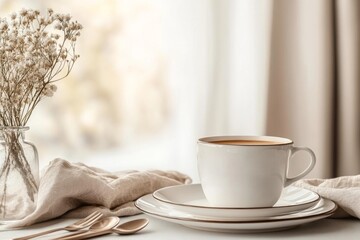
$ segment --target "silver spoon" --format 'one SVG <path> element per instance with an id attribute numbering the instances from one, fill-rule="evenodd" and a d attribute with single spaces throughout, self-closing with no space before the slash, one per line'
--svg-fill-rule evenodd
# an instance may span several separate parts
<path id="1" fill-rule="evenodd" d="M 147 226 L 149 222 L 148 219 L 137 219 L 127 222 L 126 222 L 117 226 L 115 226 L 119 223 L 117 221 L 116 225 L 110 224 L 109 220 L 104 221 L 100 220 L 89 228 L 89 231 L 76 234 L 73 234 L 65 236 L 60 238 L 54 239 L 55 240 L 59 239 L 66 240 L 77 240 L 89 238 L 97 236 L 104 235 L 112 233 L 116 233 L 122 235 L 127 235 L 135 233 L 139 231 Z M 104 218 L 103 220 L 111 218 L 115 218 L 119 220 L 121 220 L 117 217 L 111 217 L 107 218 Z M 114 223 L 116 222 L 111 222 Z"/>
<path id="2" fill-rule="evenodd" d="M 117 226 L 110 230 L 114 233 L 116 233 L 120 235 L 127 235 L 135 233 L 141 230 L 147 226 L 149 222 L 149 220 L 147 219 L 138 219 L 127 222 L 126 222 Z"/>

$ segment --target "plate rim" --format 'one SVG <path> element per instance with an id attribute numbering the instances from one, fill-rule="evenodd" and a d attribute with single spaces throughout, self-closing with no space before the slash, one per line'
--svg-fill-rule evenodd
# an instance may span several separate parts
<path id="1" fill-rule="evenodd" d="M 187 204 L 177 203 L 161 199 L 155 195 L 158 191 L 171 188 L 174 187 L 179 187 L 201 185 L 200 183 L 195 183 L 197 184 L 192 184 L 178 185 L 165 187 L 157 190 L 152 193 L 152 196 L 157 200 L 168 204 L 185 207 L 196 208 L 208 209 L 229 210 L 246 210 L 259 209 L 257 210 L 266 209 L 276 209 L 287 208 L 297 206 L 301 206 L 310 204 L 318 202 L 321 198 L 319 194 L 315 192 L 308 189 L 301 188 L 293 186 L 291 187 L 297 188 L 303 190 L 309 191 L 315 194 L 317 198 L 311 201 L 295 205 L 287 206 L 283 206 L 263 207 L 252 207 L 248 208 L 234 207 L 215 207 L 217 206 L 211 207 Z"/>
<path id="2" fill-rule="evenodd" d="M 325 201 L 328 201 L 334 204 L 333 208 L 325 212 L 318 214 L 307 216 L 297 217 L 291 218 L 275 219 L 255 220 L 257 219 L 251 220 L 240 221 L 238 220 L 225 220 L 227 221 L 216 220 L 208 219 L 210 220 L 200 219 L 188 218 L 184 217 L 180 217 L 164 216 L 160 214 L 147 211 L 138 206 L 138 201 L 142 198 L 146 196 L 153 196 L 150 194 L 148 194 L 141 197 L 134 202 L 135 207 L 142 212 L 150 215 L 154 215 L 159 217 L 172 219 L 177 220 L 192 222 L 216 223 L 221 223 L 226 224 L 224 223 L 235 224 L 257 223 L 278 222 L 306 219 L 320 216 L 327 215 L 331 216 L 338 209 L 338 205 L 333 201 L 329 199 L 323 198 L 321 198 Z"/>
<path id="3" fill-rule="evenodd" d="M 287 229 L 291 229 L 298 226 L 327 218 L 333 215 L 333 213 L 329 213 L 331 214 L 313 216 L 306 219 L 295 219 L 289 220 L 285 222 L 272 222 L 250 223 L 222 223 L 202 222 L 188 221 L 173 219 L 167 217 L 161 216 L 150 216 L 160 220 L 165 221 L 169 223 L 176 224 L 189 228 L 198 230 L 215 232 L 234 233 L 243 233 L 248 234 L 278 231 L 281 231 Z M 286 227 L 283 227 L 285 223 Z"/>
<path id="4" fill-rule="evenodd" d="M 304 220 L 322 217 L 321 219 L 329 217 L 333 215 L 334 213 L 335 212 L 332 212 L 328 213 L 324 213 L 322 214 L 309 216 L 305 218 L 296 218 L 284 220 L 268 221 L 264 221 L 244 222 L 224 222 L 206 221 L 194 220 L 192 219 L 188 220 L 179 218 L 169 217 L 156 214 L 148 213 L 144 213 L 150 215 L 155 215 L 152 217 L 156 217 L 168 219 L 185 222 L 194 223 L 216 224 L 262 224 L 273 223 L 286 222 L 293 221 Z M 181 223 L 176 223 L 179 224 L 183 224 Z"/>

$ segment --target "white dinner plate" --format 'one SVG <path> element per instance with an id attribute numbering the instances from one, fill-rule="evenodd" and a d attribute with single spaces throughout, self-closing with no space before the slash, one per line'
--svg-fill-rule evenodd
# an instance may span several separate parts
<path id="1" fill-rule="evenodd" d="M 166 221 L 176 223 L 188 227 L 202 230 L 222 232 L 259 232 L 276 231 L 293 227 L 318 220 L 332 215 L 337 207 L 335 203 L 330 200 L 322 199 L 314 206 L 308 209 L 295 213 L 286 215 L 271 217 L 264 217 L 260 220 L 246 220 L 232 221 L 220 219 L 214 220 L 207 220 L 199 218 L 189 213 L 184 212 L 169 208 L 167 204 L 157 200 L 150 194 L 138 199 L 135 204 L 136 207 L 146 214 Z"/>
<path id="2" fill-rule="evenodd" d="M 166 204 L 168 208 L 172 208 L 172 209 L 193 214 L 193 215 L 205 217 L 209 219 L 216 219 L 218 218 L 235 220 L 253 218 L 255 219 L 265 217 L 281 215 L 287 214 L 304 210 L 315 205 L 320 199 L 319 195 L 309 190 L 290 186 L 284 189 L 279 201 L 272 207 L 254 208 L 241 208 L 219 207 L 213 207 L 206 199 L 200 184 L 191 184 L 189 185 L 180 185 L 163 188 L 154 192 L 153 194 L 154 198 Z"/>

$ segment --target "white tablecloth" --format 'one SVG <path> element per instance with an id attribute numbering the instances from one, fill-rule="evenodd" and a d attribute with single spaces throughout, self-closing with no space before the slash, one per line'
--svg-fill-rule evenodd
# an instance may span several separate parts
<path id="1" fill-rule="evenodd" d="M 131 239 L 140 240 L 157 240 L 161 239 L 176 240 L 176 239 L 183 240 L 185 239 L 190 240 L 195 239 L 199 240 L 224 239 L 280 239 L 333 240 L 341 239 L 346 240 L 356 240 L 360 239 L 360 220 L 352 219 L 325 219 L 315 222 L 303 225 L 293 229 L 279 232 L 255 234 L 239 234 L 217 233 L 194 230 L 175 224 L 162 221 L 143 215 L 137 215 L 137 216 L 122 218 L 122 222 L 137 218 L 146 217 L 150 219 L 150 224 L 143 230 L 135 235 L 132 236 Z M 30 228 L 21 230 L 0 232 L 0 239 L 3 240 L 30 234 L 60 226 L 65 226 L 75 221 L 75 219 L 60 219 L 35 225 Z M 121 236 L 117 235 L 108 235 L 96 238 L 97 239 L 120 239 Z M 64 233 L 59 233 L 50 236 L 58 237 Z M 50 239 L 49 237 L 37 238 L 38 240 Z"/>

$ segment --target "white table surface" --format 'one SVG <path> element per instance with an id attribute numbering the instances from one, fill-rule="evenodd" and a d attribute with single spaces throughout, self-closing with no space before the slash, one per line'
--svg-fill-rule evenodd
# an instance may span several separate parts
<path id="1" fill-rule="evenodd" d="M 163 240 L 182 239 L 180 240 L 203 239 L 267 239 L 305 239 L 318 240 L 322 239 L 327 240 L 337 239 L 346 240 L 360 240 L 360 220 L 352 219 L 324 219 L 297 227 L 293 229 L 277 232 L 268 233 L 246 234 L 240 234 L 218 233 L 195 230 L 187 228 L 177 224 L 169 223 L 150 217 L 143 215 L 136 215 L 138 216 L 124 217 L 120 220 L 123 222 L 133 219 L 145 217 L 149 219 L 150 221 L 149 225 L 143 230 L 135 235 L 129 236 L 110 235 L 94 238 L 92 239 L 120 239 L 124 237 L 129 239 L 148 240 L 150 239 Z M 11 231 L 0 231 L 0 239 L 10 239 L 61 226 L 65 226 L 75 221 L 74 219 L 59 219 L 44 223 L 38 224 L 26 229 Z M 47 237 L 37 238 L 38 240 L 51 239 L 51 237 L 61 237 L 64 233 L 56 233 Z"/>

